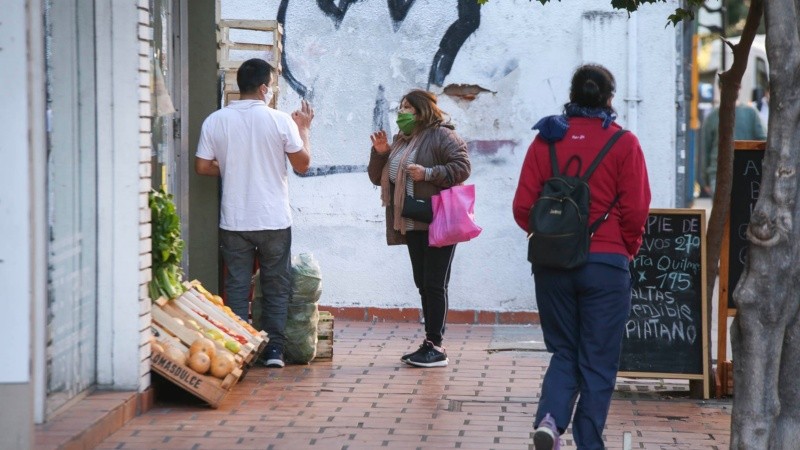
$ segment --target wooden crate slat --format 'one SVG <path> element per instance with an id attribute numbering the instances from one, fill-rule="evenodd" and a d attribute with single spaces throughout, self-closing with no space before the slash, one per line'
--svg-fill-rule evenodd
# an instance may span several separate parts
<path id="1" fill-rule="evenodd" d="M 333 348 L 332 341 L 328 340 L 318 340 L 316 348 L 316 352 L 314 360 L 331 359 L 333 356 Z"/>
<path id="2" fill-rule="evenodd" d="M 181 340 L 173 335 L 168 331 L 163 328 L 157 323 L 155 321 L 151 324 L 151 328 L 155 329 L 159 334 L 159 336 L 154 336 L 155 339 L 163 344 L 170 345 L 174 346 L 184 352 L 188 352 L 189 347 L 184 344 Z"/>
<path id="3" fill-rule="evenodd" d="M 231 29 L 229 28 L 240 29 L 244 29 L 262 31 L 274 31 L 282 33 L 282 28 L 276 20 L 244 20 L 238 19 L 234 20 L 230 19 L 224 19 L 219 21 L 219 26 L 220 30 Z"/>
<path id="4" fill-rule="evenodd" d="M 225 389 L 229 389 L 240 379 L 243 374 L 242 369 L 237 367 L 223 379 L 221 383 L 221 387 Z"/>
<path id="5" fill-rule="evenodd" d="M 192 330 L 175 322 L 175 318 L 173 314 L 171 314 L 164 310 L 168 305 L 163 306 L 154 305 L 151 311 L 153 319 L 158 325 L 181 341 L 187 348 L 201 335 L 198 331 Z"/>
<path id="6" fill-rule="evenodd" d="M 319 320 L 317 330 L 317 342 L 315 359 L 330 359 L 333 357 L 334 327 L 334 319 L 333 315 L 325 311 L 320 311 L 319 316 Z"/>
<path id="7" fill-rule="evenodd" d="M 230 59 L 230 50 L 245 51 L 261 51 L 275 54 L 275 44 L 244 43 L 231 43 L 223 41 L 223 44 L 228 46 L 230 46 L 226 48 L 228 58 L 225 58 L 229 61 L 234 61 Z"/>

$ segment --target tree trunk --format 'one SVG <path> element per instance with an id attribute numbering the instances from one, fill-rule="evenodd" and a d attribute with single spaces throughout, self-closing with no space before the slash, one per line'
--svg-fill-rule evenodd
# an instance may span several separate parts
<path id="1" fill-rule="evenodd" d="M 706 277 L 707 311 L 713 311 L 713 293 L 719 270 L 719 260 L 724 226 L 730 210 L 733 168 L 735 109 L 742 78 L 747 66 L 749 53 L 761 19 L 763 9 L 762 0 L 753 0 L 738 44 L 733 45 L 726 41 L 723 43 L 732 47 L 733 61 L 730 69 L 720 74 L 721 96 L 719 110 L 718 146 L 717 163 L 717 176 L 713 201 L 707 231 Z M 706 323 L 707 342 L 712 342 L 711 334 L 713 315 L 708 313 Z M 719 361 L 723 361 L 727 355 L 717 355 Z M 710 349 L 706 357 L 710 359 Z"/>
<path id="2" fill-rule="evenodd" d="M 733 406 L 731 449 L 796 449 L 800 443 L 800 299 L 798 291 L 800 244 L 800 227 L 795 228 L 793 223 L 800 223 L 800 211 L 796 208 L 798 191 L 797 169 L 800 165 L 800 28 L 800 0 L 772 0 L 764 2 L 767 34 L 767 52 L 770 63 L 770 121 L 759 196 L 747 232 L 750 243 L 743 273 L 733 295 L 737 308 L 737 315 L 731 328 L 736 389 Z"/>

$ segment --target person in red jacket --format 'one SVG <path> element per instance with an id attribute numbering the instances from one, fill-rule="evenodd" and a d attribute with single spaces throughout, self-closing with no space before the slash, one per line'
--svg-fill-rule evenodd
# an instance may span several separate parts
<path id="1" fill-rule="evenodd" d="M 602 435 L 618 371 L 624 328 L 631 308 L 631 280 L 629 265 L 641 245 L 651 197 L 645 159 L 637 137 L 628 131 L 621 136 L 601 162 L 588 182 L 591 195 L 589 223 L 593 223 L 611 208 L 607 220 L 603 221 L 592 237 L 588 262 L 579 268 L 564 270 L 533 266 L 536 298 L 546 347 L 552 355 L 543 383 L 535 422 L 534 445 L 537 450 L 559 448 L 559 437 L 572 422 L 574 438 L 579 450 L 604 449 Z M 539 132 L 528 149 L 513 202 L 513 216 L 518 225 L 527 232 L 529 212 L 541 193 L 544 182 L 553 175 L 549 152 L 549 142 L 555 143 L 560 172 L 564 173 L 568 160 L 577 155 L 585 170 L 606 143 L 621 127 L 615 122 L 616 114 L 611 104 L 615 89 L 614 76 L 600 65 L 583 65 L 576 70 L 571 81 L 570 102 L 565 105 L 563 114 L 543 118 L 533 127 Z M 576 166 L 573 161 L 570 176 Z"/>

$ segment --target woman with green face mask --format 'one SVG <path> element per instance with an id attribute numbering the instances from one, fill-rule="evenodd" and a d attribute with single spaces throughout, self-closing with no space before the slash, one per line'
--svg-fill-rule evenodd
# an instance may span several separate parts
<path id="1" fill-rule="evenodd" d="M 373 184 L 381 187 L 381 198 L 386 210 L 386 233 L 388 245 L 407 244 L 415 284 L 420 296 L 426 338 L 418 349 L 401 357 L 402 362 L 417 367 L 443 367 L 449 363 L 443 344 L 448 304 L 448 287 L 455 246 L 431 247 L 428 243 L 428 222 L 402 216 L 404 202 L 420 200 L 430 202 L 430 198 L 444 189 L 461 184 L 469 177 L 471 169 L 466 143 L 457 135 L 452 124 L 446 121 L 444 113 L 438 108 L 436 95 L 427 91 L 416 89 L 406 94 L 400 101 L 397 119 L 398 132 L 390 144 L 385 129 L 371 134 L 372 145 L 368 169 L 369 177 Z"/>

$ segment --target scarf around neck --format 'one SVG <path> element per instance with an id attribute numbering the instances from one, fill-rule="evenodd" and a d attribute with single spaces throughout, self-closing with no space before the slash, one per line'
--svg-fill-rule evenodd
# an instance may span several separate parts
<path id="1" fill-rule="evenodd" d="M 606 107 L 586 107 L 578 105 L 574 103 L 566 103 L 563 114 L 547 116 L 539 120 L 532 128 L 539 131 L 542 138 L 550 142 L 560 141 L 566 133 L 569 127 L 568 117 L 598 118 L 602 119 L 602 128 L 607 128 L 617 117 L 616 113 L 610 108 Z"/>
<path id="2" fill-rule="evenodd" d="M 383 206 L 391 206 L 393 209 L 393 229 L 404 235 L 406 234 L 404 218 L 401 215 L 406 193 L 406 179 L 407 173 L 405 169 L 407 165 L 407 159 L 417 144 L 417 139 L 420 133 L 414 133 L 411 137 L 403 136 L 401 132 L 393 144 L 387 161 L 383 168 L 381 179 L 381 197 Z M 390 161 L 401 151 L 393 196 L 391 195 L 389 171 Z"/>

